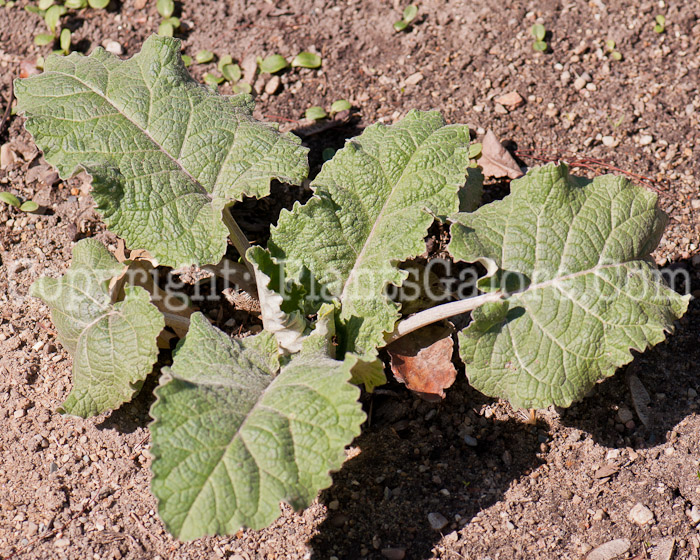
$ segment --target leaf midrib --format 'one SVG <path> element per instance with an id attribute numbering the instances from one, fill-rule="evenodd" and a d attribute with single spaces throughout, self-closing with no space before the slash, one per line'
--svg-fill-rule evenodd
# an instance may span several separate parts
<path id="1" fill-rule="evenodd" d="M 63 72 L 56 72 L 64 75 L 78 82 L 102 99 L 113 108 L 121 116 L 138 130 L 163 154 L 172 161 L 183 174 L 204 194 L 211 198 L 211 195 L 201 183 L 185 168 L 179 160 L 172 155 L 158 142 L 154 138 L 148 131 L 132 119 L 111 101 L 106 95 L 99 92 L 89 84 L 74 75 Z M 152 90 L 144 80 L 145 87 L 149 90 L 149 115 L 148 119 L 150 124 L 150 112 L 152 105 Z M 183 146 L 187 139 L 186 136 L 183 140 Z"/>

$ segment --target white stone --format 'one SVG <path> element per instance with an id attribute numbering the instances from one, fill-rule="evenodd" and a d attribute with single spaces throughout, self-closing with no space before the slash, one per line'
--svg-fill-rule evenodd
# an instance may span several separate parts
<path id="1" fill-rule="evenodd" d="M 436 512 L 432 512 L 427 515 L 430 526 L 433 530 L 438 531 L 442 530 L 448 524 L 448 520 L 440 513 Z"/>
<path id="2" fill-rule="evenodd" d="M 645 146 L 651 144 L 653 141 L 653 136 L 651 135 L 644 135 L 640 137 L 639 143 L 641 146 Z"/>
<path id="3" fill-rule="evenodd" d="M 119 56 L 123 54 L 123 49 L 122 45 L 118 42 L 113 40 L 109 40 L 104 43 L 105 50 L 115 55 Z"/>
<path id="4" fill-rule="evenodd" d="M 633 522 L 641 526 L 645 525 L 650 522 L 654 520 L 654 514 L 650 509 L 639 502 L 632 508 L 629 514 L 628 519 Z"/>
<path id="5" fill-rule="evenodd" d="M 407 85 L 415 85 L 419 83 L 419 82 L 423 80 L 423 76 L 421 72 L 417 72 L 406 78 L 405 83 Z"/>

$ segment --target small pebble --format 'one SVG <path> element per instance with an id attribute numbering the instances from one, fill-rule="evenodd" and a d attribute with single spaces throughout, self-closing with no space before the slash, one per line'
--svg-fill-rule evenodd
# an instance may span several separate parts
<path id="1" fill-rule="evenodd" d="M 574 88 L 577 90 L 581 90 L 585 88 L 587 82 L 581 77 L 578 77 L 574 82 Z"/>
<path id="2" fill-rule="evenodd" d="M 332 510 L 338 510 L 339 508 L 339 501 L 337 500 L 333 500 L 328 504 L 328 508 Z"/>
<path id="3" fill-rule="evenodd" d="M 640 137 L 639 143 L 641 146 L 645 146 L 651 144 L 653 141 L 653 136 L 649 135 L 644 135 Z"/>
<path id="4" fill-rule="evenodd" d="M 616 140 L 613 136 L 603 136 L 602 141 L 603 145 L 607 147 L 613 147 L 617 146 L 618 142 Z"/>
<path id="5" fill-rule="evenodd" d="M 66 538 L 60 538 L 62 539 L 57 539 L 54 543 L 56 547 L 62 548 L 66 547 L 70 545 L 70 540 Z"/>
<path id="6" fill-rule="evenodd" d="M 633 414 L 628 408 L 624 407 L 623 407 L 618 410 L 617 416 L 618 418 L 623 424 L 628 422 L 633 419 Z"/>
<path id="7" fill-rule="evenodd" d="M 560 77 L 560 81 L 561 81 L 563 85 L 565 85 L 569 83 L 571 79 L 571 75 L 570 72 L 565 70 L 561 73 Z"/>
<path id="8" fill-rule="evenodd" d="M 664 453 L 666 456 L 670 456 L 674 454 L 675 450 L 673 447 L 668 447 L 664 449 Z"/>
<path id="9" fill-rule="evenodd" d="M 413 74 L 406 78 L 405 83 L 407 85 L 416 85 L 421 81 L 423 80 L 423 76 L 421 72 L 417 72 Z"/>
<path id="10" fill-rule="evenodd" d="M 389 560 L 403 560 L 406 555 L 406 550 L 402 548 L 385 548 L 381 550 L 382 557 L 383 556 Z"/>
<path id="11" fill-rule="evenodd" d="M 274 95 L 278 90 L 280 86 L 281 80 L 279 76 L 275 75 L 270 78 L 270 80 L 266 83 L 264 91 L 269 95 Z"/>
<path id="12" fill-rule="evenodd" d="M 685 513 L 687 513 L 687 514 L 690 518 L 693 524 L 693 525 L 697 525 L 700 521 L 700 507 L 699 509 L 697 505 L 695 505 Z"/>
<path id="13" fill-rule="evenodd" d="M 448 524 L 448 520 L 440 513 L 436 512 L 432 512 L 427 515 L 430 526 L 433 530 L 438 531 L 442 530 Z"/>
<path id="14" fill-rule="evenodd" d="M 645 525 L 650 522 L 654 520 L 654 514 L 650 509 L 639 502 L 632 508 L 629 514 L 628 519 L 633 522 L 641 526 Z"/>
<path id="15" fill-rule="evenodd" d="M 104 45 L 105 50 L 111 53 L 119 56 L 123 54 L 123 49 L 122 45 L 118 42 L 113 40 L 107 40 Z"/>
<path id="16" fill-rule="evenodd" d="M 690 398 L 696 398 L 698 394 L 695 389 L 691 388 L 690 387 L 687 391 L 687 396 Z"/>
<path id="17" fill-rule="evenodd" d="M 23 409 L 16 409 L 13 414 L 14 418 L 18 419 L 24 416 L 25 414 L 25 410 Z"/>

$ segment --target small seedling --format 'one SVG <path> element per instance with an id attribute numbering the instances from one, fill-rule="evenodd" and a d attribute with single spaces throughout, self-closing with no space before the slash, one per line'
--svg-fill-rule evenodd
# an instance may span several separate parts
<path id="1" fill-rule="evenodd" d="M 234 63 L 232 57 L 229 55 L 225 55 L 219 59 L 217 66 L 219 71 L 227 81 L 234 83 L 241 79 L 242 73 L 240 66 Z"/>
<path id="2" fill-rule="evenodd" d="M 37 203 L 31 200 L 21 202 L 16 196 L 9 192 L 0 192 L 0 201 L 19 209 L 21 211 L 29 213 L 35 211 L 40 207 Z"/>
<path id="3" fill-rule="evenodd" d="M 88 3 L 91 8 L 98 9 L 102 9 L 106 8 L 109 4 L 109 0 L 88 0 Z"/>
<path id="4" fill-rule="evenodd" d="M 64 4 L 67 8 L 74 9 L 82 9 L 86 8 L 88 4 L 86 0 L 65 0 Z"/>
<path id="5" fill-rule="evenodd" d="M 409 27 L 410 23 L 414 20 L 418 12 L 418 7 L 412 4 L 406 7 L 403 12 L 403 16 L 401 20 L 396 21 L 393 25 L 393 27 L 396 32 L 400 32 L 405 30 Z"/>
<path id="6" fill-rule="evenodd" d="M 274 74 L 283 70 L 287 68 L 288 64 L 287 60 L 282 56 L 278 54 L 274 54 L 267 57 L 263 60 L 261 58 L 258 62 L 261 73 L 265 73 Z"/>
<path id="7" fill-rule="evenodd" d="M 252 91 L 252 87 L 249 83 L 245 82 L 238 82 L 232 87 L 233 93 L 237 94 L 241 93 L 250 94 Z"/>
<path id="8" fill-rule="evenodd" d="M 322 64 L 322 60 L 320 56 L 314 53 L 308 52 L 302 52 L 297 55 L 293 58 L 291 65 L 293 67 L 297 67 L 313 69 L 319 68 Z"/>
<path id="9" fill-rule="evenodd" d="M 537 23 L 532 26 L 530 31 L 535 40 L 532 45 L 532 46 L 535 51 L 542 52 L 546 51 L 548 47 L 547 43 L 544 40 L 546 35 L 546 31 L 545 27 L 541 24 Z"/>
<path id="10" fill-rule="evenodd" d="M 38 9 L 42 11 L 48 10 L 54 3 L 54 0 L 39 0 L 37 4 Z"/>
<path id="11" fill-rule="evenodd" d="M 211 51 L 207 50 L 200 50 L 195 56 L 195 61 L 199 64 L 203 64 L 208 63 L 214 60 L 214 55 Z"/>
<path id="12" fill-rule="evenodd" d="M 193 59 L 188 55 L 182 55 L 181 58 L 185 67 L 188 67 L 192 65 Z"/>
<path id="13" fill-rule="evenodd" d="M 313 120 L 320 120 L 328 117 L 328 115 L 324 108 L 319 106 L 313 106 L 306 109 L 305 114 L 306 119 Z"/>
<path id="14" fill-rule="evenodd" d="M 70 51 L 71 41 L 72 34 L 70 30 L 66 28 L 63 28 L 60 34 L 59 42 L 60 48 L 63 54 L 68 55 Z"/>
<path id="15" fill-rule="evenodd" d="M 616 61 L 622 60 L 622 54 L 616 50 L 616 44 L 614 40 L 607 40 L 605 44 L 607 52 L 609 53 L 610 58 Z"/>
<path id="16" fill-rule="evenodd" d="M 659 34 L 664 33 L 666 28 L 666 20 L 664 15 L 660 14 L 659 14 L 655 16 L 655 22 L 654 31 Z"/>
<path id="17" fill-rule="evenodd" d="M 173 0 L 157 0 L 157 5 L 156 5 L 158 13 L 165 19 L 169 18 L 173 15 L 174 11 L 174 4 Z"/>
<path id="18" fill-rule="evenodd" d="M 165 19 L 159 24 L 158 33 L 159 35 L 173 37 L 175 30 L 179 29 L 181 23 L 179 18 L 172 16 L 166 19 Z"/>
<path id="19" fill-rule="evenodd" d="M 51 44 L 54 42 L 55 38 L 54 34 L 39 34 L 34 37 L 34 41 L 35 45 L 39 46 L 43 46 Z"/>
<path id="20" fill-rule="evenodd" d="M 338 113 L 342 111 L 351 109 L 352 106 L 350 102 L 344 99 L 340 99 L 335 101 L 331 106 L 330 111 L 333 114 Z"/>
<path id="21" fill-rule="evenodd" d="M 214 74 L 210 73 L 205 73 L 203 77 L 203 81 L 207 84 L 211 86 L 216 86 L 223 83 L 224 79 L 222 76 L 218 76 Z"/>
<path id="22" fill-rule="evenodd" d="M 57 5 L 53 5 L 48 8 L 44 14 L 44 20 L 51 33 L 55 33 L 56 28 L 61 17 L 69 10 L 64 6 Z"/>

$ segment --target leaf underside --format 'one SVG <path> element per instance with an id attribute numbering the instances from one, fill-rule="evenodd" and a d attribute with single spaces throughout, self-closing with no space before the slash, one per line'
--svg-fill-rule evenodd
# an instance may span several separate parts
<path id="1" fill-rule="evenodd" d="M 234 533 L 243 527 L 262 528 L 280 516 L 279 502 L 284 500 L 296 508 L 307 507 L 321 489 L 331 485 L 329 470 L 338 470 L 344 458 L 344 449 L 358 433 L 364 415 L 358 402 L 359 390 L 348 383 L 352 361 L 337 362 L 320 351 L 320 345 L 308 345 L 280 370 L 273 334 L 267 333 L 236 341 L 210 325 L 200 313 L 194 313 L 187 337 L 177 353 L 172 368 L 157 391 L 158 399 L 150 411 L 155 420 L 151 426 L 153 463 L 152 489 L 159 501 L 159 512 L 170 532 L 181 539 L 194 539 L 206 534 Z"/>
<path id="2" fill-rule="evenodd" d="M 224 255 L 228 231 L 221 219 L 223 207 L 244 196 L 261 197 L 268 194 L 271 178 L 298 185 L 307 176 L 306 150 L 295 135 L 281 135 L 271 127 L 252 119 L 252 99 L 248 96 L 222 97 L 192 80 L 179 56 L 179 40 L 154 36 L 145 41 L 141 52 L 125 62 L 98 47 L 88 58 L 75 52 L 68 57 L 54 56 L 47 58 L 44 74 L 16 81 L 15 88 L 19 111 L 27 115 L 27 126 L 50 164 L 55 165 L 64 179 L 84 167 L 93 177 L 93 197 L 109 228 L 125 239 L 131 249 L 145 249 L 163 265 L 214 264 Z"/>
<path id="3" fill-rule="evenodd" d="M 84 417 L 95 415 L 117 407 L 132 398 L 152 369 L 158 355 L 157 338 L 164 325 L 163 316 L 151 302 L 148 292 L 141 287 L 125 287 L 125 300 L 112 304 L 108 287 L 109 281 L 120 274 L 124 268 L 98 240 L 86 239 L 77 243 L 74 249 L 71 267 L 61 279 L 41 278 L 32 285 L 30 294 L 43 300 L 51 309 L 51 316 L 61 342 L 73 357 L 73 389 L 59 411 L 63 413 Z"/>
<path id="4" fill-rule="evenodd" d="M 286 261 L 288 278 L 300 278 L 307 269 L 319 283 L 328 289 L 331 299 L 337 299 L 343 304 L 338 321 L 341 351 L 355 352 L 368 362 L 376 358 L 376 348 L 384 343 L 383 334 L 393 330 L 400 309 L 382 293 L 389 282 L 401 286 L 405 274 L 398 270 L 397 263 L 425 252 L 424 239 L 435 215 L 446 215 L 457 211 L 459 203 L 458 191 L 464 186 L 469 159 L 469 128 L 462 125 L 446 125 L 439 113 L 411 111 L 402 121 L 391 126 L 376 124 L 367 128 L 360 136 L 349 141 L 323 168 L 312 184 L 316 195 L 304 205 L 295 204 L 291 212 L 283 211 L 277 226 L 271 232 L 270 250 L 275 258 Z"/>
<path id="5" fill-rule="evenodd" d="M 591 180 L 570 177 L 566 166 L 548 165 L 531 171 L 524 178 L 511 182 L 511 194 L 470 214 L 457 214 L 448 251 L 457 259 L 469 262 L 492 262 L 512 277 L 524 278 L 526 289 L 472 311 L 472 323 L 459 334 L 460 352 L 471 384 L 485 394 L 508 399 L 515 407 L 542 408 L 552 404 L 567 406 L 584 396 L 597 380 L 613 375 L 617 368 L 633 360 L 631 349 L 641 351 L 663 340 L 675 321 L 685 312 L 689 301 L 666 286 L 647 257 L 658 243 L 667 220 L 656 206 L 656 195 L 629 183 L 625 178 L 608 175 Z"/>

